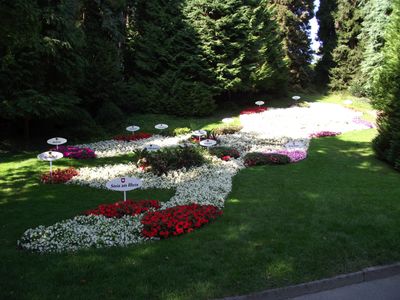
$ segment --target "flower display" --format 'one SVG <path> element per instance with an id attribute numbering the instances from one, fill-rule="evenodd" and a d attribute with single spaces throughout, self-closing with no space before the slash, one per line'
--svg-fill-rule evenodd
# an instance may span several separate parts
<path id="1" fill-rule="evenodd" d="M 287 156 L 282 154 L 272 153 L 267 153 L 251 152 L 253 153 L 248 153 L 244 158 L 244 165 L 247 167 L 257 166 L 262 165 L 266 165 L 271 164 L 269 165 L 282 164 L 286 164 L 290 162 L 290 158 Z"/>
<path id="2" fill-rule="evenodd" d="M 274 153 L 284 155 L 288 157 L 289 157 L 291 163 L 294 163 L 303 160 L 307 157 L 307 151 L 301 150 L 289 150 L 286 149 L 282 150 L 278 150 L 266 153 Z"/>
<path id="3" fill-rule="evenodd" d="M 70 168 L 64 169 L 57 169 L 52 172 L 52 176 L 50 176 L 50 172 L 47 172 L 41 175 L 40 180 L 41 182 L 46 184 L 51 183 L 65 183 L 72 179 L 73 177 L 78 175 L 79 173 L 75 168 L 71 167 Z"/>
<path id="4" fill-rule="evenodd" d="M 133 141 L 151 138 L 152 134 L 143 132 L 138 132 L 140 133 L 130 134 L 118 135 L 113 137 L 113 140 L 120 141 Z"/>
<path id="5" fill-rule="evenodd" d="M 369 128 L 374 128 L 374 125 L 370 122 L 363 119 L 362 119 L 358 116 L 359 117 L 355 117 L 354 116 L 353 121 L 355 124 L 359 124 L 365 126 Z"/>
<path id="6" fill-rule="evenodd" d="M 325 131 L 322 131 L 318 132 L 310 134 L 310 138 L 316 138 L 327 137 L 336 136 L 342 134 L 339 132 Z"/>
<path id="7" fill-rule="evenodd" d="M 238 150 L 232 147 L 217 146 L 219 147 L 214 147 L 209 150 L 210 154 L 214 155 L 226 161 L 232 159 L 230 158 L 235 158 L 235 159 L 240 157 L 240 154 Z"/>
<path id="8" fill-rule="evenodd" d="M 94 151 L 88 147 L 69 146 L 64 146 L 60 145 L 62 146 L 58 146 L 58 148 L 54 147 L 49 151 L 57 151 L 62 153 L 64 157 L 68 158 L 79 159 L 84 159 L 95 158 L 96 156 L 95 151 Z"/>
<path id="9" fill-rule="evenodd" d="M 39 226 L 33 229 L 26 230 L 18 242 L 19 247 L 26 250 L 41 252 L 56 252 L 75 251 L 87 248 L 100 248 L 116 246 L 126 246 L 141 243 L 149 239 L 141 234 L 143 226 L 140 221 L 140 216 L 133 217 L 131 216 L 124 216 L 120 218 L 108 218 L 104 216 L 89 215 L 87 216 L 78 216 L 72 219 L 68 219 L 47 227 L 43 226 Z"/>
<path id="10" fill-rule="evenodd" d="M 268 108 L 262 107 L 257 107 L 255 108 L 249 108 L 241 111 L 240 114 L 241 115 L 247 115 L 260 113 L 268 110 L 266 109 Z"/>
<path id="11" fill-rule="evenodd" d="M 159 201 L 155 200 L 145 200 L 137 201 L 127 200 L 125 201 L 120 201 L 115 203 L 109 204 L 102 204 L 98 206 L 98 208 L 85 211 L 83 214 L 86 215 L 101 215 L 110 218 L 120 218 L 126 215 L 135 216 L 146 212 L 151 209 L 159 209 L 160 205 Z"/>
<path id="12" fill-rule="evenodd" d="M 141 222 L 143 226 L 142 233 L 144 237 L 152 238 L 156 237 L 164 239 L 169 237 L 191 232 L 195 229 L 199 228 L 208 223 L 214 220 L 219 216 L 222 215 L 222 211 L 216 207 L 211 205 L 205 205 L 192 204 L 186 205 L 177 206 L 163 210 L 153 212 L 149 212 L 142 218 Z"/>

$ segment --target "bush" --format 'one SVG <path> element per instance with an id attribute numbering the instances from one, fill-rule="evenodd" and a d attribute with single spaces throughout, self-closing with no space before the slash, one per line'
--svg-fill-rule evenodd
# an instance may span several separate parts
<path id="1" fill-rule="evenodd" d="M 183 168 L 189 168 L 195 166 L 199 166 L 203 164 L 205 160 L 200 150 L 194 147 L 186 147 L 182 148 L 168 148 L 155 152 L 149 152 L 145 150 L 140 151 L 135 153 L 139 156 L 138 166 L 159 176 L 163 174 L 167 174 L 168 171 L 175 170 Z"/>
<path id="2" fill-rule="evenodd" d="M 244 159 L 244 163 L 246 167 L 249 167 L 263 165 L 285 164 L 286 164 L 290 163 L 290 159 L 288 156 L 280 154 L 272 153 L 265 153 L 253 152 L 245 155 Z"/>
<path id="3" fill-rule="evenodd" d="M 172 135 L 175 136 L 187 134 L 191 133 L 193 131 L 190 128 L 186 127 L 182 127 L 180 128 L 176 128 L 172 131 Z"/>
<path id="4" fill-rule="evenodd" d="M 218 146 L 220 147 L 214 147 L 210 148 L 210 154 L 214 155 L 222 159 L 222 158 L 226 157 L 225 158 L 229 157 L 228 159 L 224 159 L 224 160 L 228 160 L 230 158 L 238 158 L 240 155 L 237 149 L 230 147 Z"/>
<path id="5" fill-rule="evenodd" d="M 101 106 L 98 110 L 96 116 L 96 121 L 102 125 L 117 124 L 121 123 L 122 120 L 124 120 L 124 115 L 120 108 L 113 103 L 108 101 L 104 103 Z"/>
<path id="6" fill-rule="evenodd" d="M 234 134 L 235 133 L 241 130 L 243 127 L 239 125 L 226 125 L 228 126 L 218 127 L 212 130 L 212 132 L 216 135 Z"/>

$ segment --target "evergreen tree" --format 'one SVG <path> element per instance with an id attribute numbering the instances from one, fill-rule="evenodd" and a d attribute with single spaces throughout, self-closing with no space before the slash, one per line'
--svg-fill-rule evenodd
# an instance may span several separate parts
<path id="1" fill-rule="evenodd" d="M 278 21 L 283 38 L 285 55 L 288 61 L 290 73 L 290 80 L 291 84 L 297 87 L 306 87 L 311 82 L 311 73 L 310 66 L 312 59 L 311 39 L 309 35 L 310 29 L 310 21 L 314 14 L 314 0 L 271 0 L 275 7 L 277 21 Z"/>
<path id="2" fill-rule="evenodd" d="M 84 100 L 84 107 L 94 116 L 99 116 L 102 121 L 107 119 L 106 111 L 110 112 L 110 121 L 116 117 L 111 113 L 116 111 L 117 116 L 121 114 L 117 105 L 122 105 L 124 101 L 122 96 L 124 92 L 123 64 L 122 53 L 120 48 L 123 40 L 123 13 L 125 6 L 125 1 L 99 0 L 84 0 L 84 6 L 83 29 L 85 34 L 86 44 L 84 51 L 84 55 L 87 61 L 85 72 L 85 81 L 81 91 L 81 95 Z"/>
<path id="3" fill-rule="evenodd" d="M 36 1 L 16 0 L 16 1 L 0 1 L 0 52 L 1 56 L 0 65 L 0 106 L 2 113 L 1 117 L 25 122 L 25 132 L 28 137 L 30 120 L 35 119 L 44 119 L 68 114 L 71 109 L 79 100 L 76 94 L 76 90 L 82 79 L 83 62 L 78 51 L 82 45 L 82 36 L 80 30 L 76 25 L 76 18 L 80 6 L 74 1 Z"/>
<path id="4" fill-rule="evenodd" d="M 213 97 L 216 92 L 213 86 L 216 79 L 207 69 L 205 64 L 202 60 L 198 37 L 191 25 L 182 14 L 183 4 L 182 0 L 174 0 L 170 1 L 162 0 L 152 1 L 138 0 L 129 22 L 126 64 L 126 73 L 129 78 L 131 100 L 140 110 L 158 113 L 163 112 L 179 115 L 204 115 L 213 111 L 214 107 Z"/>
<path id="5" fill-rule="evenodd" d="M 335 65 L 330 71 L 330 86 L 332 90 L 343 90 L 349 88 L 353 80 L 360 70 L 360 64 L 362 60 L 362 45 L 358 38 L 361 32 L 363 17 L 362 0 L 337 0 L 337 10 L 335 14 L 335 24 L 337 39 L 337 45 L 332 54 Z"/>
<path id="6" fill-rule="evenodd" d="M 321 56 L 315 68 L 315 83 L 319 86 L 326 87 L 329 82 L 329 72 L 331 68 L 335 66 L 334 61 L 333 63 L 332 53 L 335 48 L 337 43 L 337 39 L 335 27 L 335 23 L 334 14 L 337 8 L 337 0 L 321 0 L 319 9 L 316 15 L 318 20 L 319 27 L 318 32 L 318 38 L 321 43 L 321 46 L 318 54 Z"/>
<path id="7" fill-rule="evenodd" d="M 375 151 L 380 158 L 386 160 L 398 170 L 400 170 L 400 0 L 393 0 L 393 11 L 390 18 L 390 23 L 387 32 L 385 40 L 383 63 L 378 69 L 377 75 L 373 81 L 372 90 L 374 97 L 373 103 L 376 108 L 381 111 L 378 121 L 378 128 L 379 134 L 374 141 L 374 147 Z"/>
<path id="8" fill-rule="evenodd" d="M 385 43 L 385 39 L 384 34 L 389 18 L 391 12 L 392 2 L 391 0 L 369 0 L 363 8 L 365 17 L 362 26 L 362 31 L 360 35 L 360 40 L 363 41 L 363 55 L 359 75 L 353 82 L 352 90 L 357 94 L 365 96 L 371 96 L 372 82 L 377 73 L 378 67 L 383 64 L 383 50 Z"/>

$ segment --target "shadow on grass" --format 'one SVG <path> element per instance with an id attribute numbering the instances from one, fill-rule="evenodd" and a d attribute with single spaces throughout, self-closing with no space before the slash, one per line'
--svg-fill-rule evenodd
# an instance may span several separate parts
<path id="1" fill-rule="evenodd" d="M 214 223 L 190 234 L 172 239 L 140 245 L 135 247 L 87 250 L 72 253 L 43 255 L 16 250 L 15 243 L 25 229 L 42 223 L 48 224 L 76 215 L 78 211 L 91 207 L 102 198 L 115 198 L 115 193 L 76 186 L 29 186 L 20 194 L 8 194 L 9 202 L 1 206 L 2 225 L 0 230 L 2 239 L 1 254 L 5 258 L 1 271 L 1 293 L 4 298 L 31 298 L 52 299 L 56 298 L 159 299 L 205 299 L 253 292 L 259 290 L 293 284 L 358 270 L 364 267 L 392 262 L 400 259 L 399 245 L 400 241 L 400 175 L 375 158 L 370 149 L 371 130 L 353 137 L 351 133 L 343 136 L 313 140 L 310 147 L 309 158 L 296 164 L 281 166 L 268 166 L 245 169 L 233 179 L 233 191 L 227 200 L 223 216 Z M 154 197 L 171 197 L 168 192 L 150 191 Z M 18 201 L 21 197 L 30 201 Z"/>

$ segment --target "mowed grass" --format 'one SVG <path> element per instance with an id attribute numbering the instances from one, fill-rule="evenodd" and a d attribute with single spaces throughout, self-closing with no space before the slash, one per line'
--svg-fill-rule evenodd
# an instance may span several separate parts
<path id="1" fill-rule="evenodd" d="M 307 160 L 292 165 L 256 167 L 243 170 L 233 179 L 233 190 L 226 202 L 223 216 L 214 223 L 190 234 L 162 241 L 124 248 L 94 249 L 62 254 L 43 254 L 31 253 L 17 249 L 16 242 L 25 230 L 42 224 L 49 225 L 78 214 L 101 203 L 110 203 L 122 198 L 120 193 L 70 185 L 43 185 L 38 182 L 39 173 L 48 170 L 48 165 L 26 155 L 10 157 L 0 165 L 0 254 L 2 261 L 0 268 L 0 299 L 206 299 L 241 294 L 313 280 L 353 271 L 369 266 L 400 261 L 400 174 L 374 158 L 370 142 L 376 133 L 374 129 L 347 133 L 336 137 L 318 139 L 311 142 Z M 128 192 L 129 198 L 167 200 L 175 193 L 164 189 Z M 77 166 L 132 161 L 132 157 L 128 155 L 96 162 L 61 161 L 56 164 Z"/>

